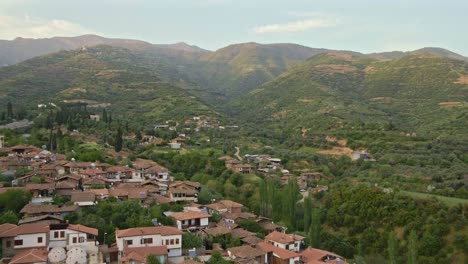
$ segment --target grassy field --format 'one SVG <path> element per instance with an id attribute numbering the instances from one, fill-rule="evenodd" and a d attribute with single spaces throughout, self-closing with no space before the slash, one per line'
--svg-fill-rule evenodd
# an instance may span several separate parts
<path id="1" fill-rule="evenodd" d="M 400 191 L 399 194 L 401 195 L 405 195 L 421 199 L 426 199 L 435 198 L 449 206 L 455 206 L 461 204 L 468 204 L 468 199 L 455 198 L 429 194 L 416 192 L 404 191 Z"/>

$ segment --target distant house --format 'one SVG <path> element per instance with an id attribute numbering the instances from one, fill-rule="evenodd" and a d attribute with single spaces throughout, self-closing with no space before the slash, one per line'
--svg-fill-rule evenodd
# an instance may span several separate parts
<path id="1" fill-rule="evenodd" d="M 49 227 L 49 248 L 60 247 L 66 248 L 68 247 L 86 244 L 89 243 L 92 245 L 96 245 L 96 239 L 98 235 L 98 231 L 97 229 L 77 224 L 76 225 L 65 223 L 61 223 L 59 224 L 51 224 Z"/>
<path id="2" fill-rule="evenodd" d="M 369 153 L 364 151 L 356 151 L 352 153 L 352 160 L 356 160 L 360 159 L 367 160 L 371 160 L 371 157 Z"/>
<path id="3" fill-rule="evenodd" d="M 100 115 L 96 114 L 90 114 L 89 117 L 90 120 L 98 122 L 100 121 Z"/>
<path id="4" fill-rule="evenodd" d="M 209 212 L 211 213 L 215 211 L 222 213 L 228 212 L 229 213 L 241 213 L 242 211 L 243 205 L 239 203 L 234 202 L 230 200 L 221 200 L 221 201 L 207 205 L 205 206 L 207 207 Z"/>
<path id="5" fill-rule="evenodd" d="M 0 237 L 2 240 L 2 251 L 5 257 L 11 257 L 20 250 L 36 248 L 34 249 L 47 249 L 47 240 L 49 229 L 48 224 L 42 223 L 36 223 L 34 224 L 26 224 L 18 226 L 7 224 L 9 229 L 4 232 L 0 233 Z"/>
<path id="6" fill-rule="evenodd" d="M 61 206 L 57 205 L 35 204 L 29 203 L 22 208 L 20 212 L 24 217 L 29 217 L 47 215 L 53 215 L 66 216 L 66 215 L 77 211 L 79 207 L 76 205 L 65 205 Z"/>
<path id="7" fill-rule="evenodd" d="M 86 206 L 91 206 L 96 204 L 96 197 L 95 193 L 88 191 L 83 191 L 85 192 L 77 191 L 79 192 L 74 192 L 72 193 L 70 201 L 77 205 L 81 207 Z"/>
<path id="8" fill-rule="evenodd" d="M 299 252 L 304 244 L 304 240 L 305 238 L 301 236 L 293 234 L 286 234 L 275 231 L 265 236 L 265 241 L 275 246 L 280 248 L 297 252 Z"/>
<path id="9" fill-rule="evenodd" d="M 200 183 L 196 182 L 186 181 L 178 181 L 169 185 L 168 195 L 172 202 L 183 201 L 190 201 L 197 202 L 198 198 L 197 198 L 200 191 L 201 187 Z"/>
<path id="10" fill-rule="evenodd" d="M 261 248 L 249 246 L 250 245 L 245 245 L 243 246 L 228 248 L 227 250 L 229 257 L 236 263 L 267 263 L 266 260 L 266 254 Z"/>
<path id="11" fill-rule="evenodd" d="M 132 228 L 123 230 L 116 230 L 116 242 L 119 254 L 119 259 L 129 255 L 124 253 L 125 248 L 141 248 L 165 246 L 167 249 L 167 254 L 169 257 L 180 256 L 182 255 L 182 231 L 181 231 L 174 227 L 162 226 L 157 226 L 153 227 Z"/>
<path id="12" fill-rule="evenodd" d="M 130 168 L 125 166 L 114 166 L 110 167 L 106 170 L 108 180 L 109 179 L 131 179 L 133 174 L 133 169 Z"/>
<path id="13" fill-rule="evenodd" d="M 302 256 L 302 260 L 304 264 L 321 264 L 325 263 L 336 264 L 347 264 L 347 263 L 344 258 L 338 255 L 324 250 L 313 248 L 308 248 L 303 251 L 299 254 Z"/>
<path id="14" fill-rule="evenodd" d="M 209 223 L 209 219 L 211 215 L 200 212 L 194 211 L 189 211 L 187 212 L 179 212 L 173 213 L 169 216 L 172 218 L 177 221 L 176 222 L 177 227 L 179 230 L 196 229 L 201 229 L 207 227 Z"/>
<path id="15" fill-rule="evenodd" d="M 161 264 L 167 263 L 168 255 L 168 251 L 167 246 L 149 246 L 147 247 L 134 247 L 136 248 L 128 247 L 124 247 L 119 263 L 124 264 L 146 264 L 148 256 L 155 256 Z"/>
<path id="16" fill-rule="evenodd" d="M 266 263 L 290 264 L 293 264 L 300 263 L 301 256 L 297 253 L 292 251 L 277 247 L 269 243 L 265 242 L 261 242 L 256 246 L 265 252 L 266 254 Z"/>

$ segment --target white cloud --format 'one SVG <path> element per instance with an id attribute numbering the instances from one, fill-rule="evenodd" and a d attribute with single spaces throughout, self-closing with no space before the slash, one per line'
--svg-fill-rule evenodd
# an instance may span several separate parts
<path id="1" fill-rule="evenodd" d="M 253 29 L 254 32 L 259 34 L 272 33 L 297 32 L 301 32 L 309 30 L 324 28 L 332 27 L 338 25 L 338 20 L 329 18 L 321 17 L 317 17 L 313 18 L 309 18 L 292 22 L 285 23 L 279 24 L 273 24 L 258 26 Z"/>
<path id="2" fill-rule="evenodd" d="M 86 28 L 76 23 L 70 21 L 57 19 L 46 20 L 31 17 L 26 13 L 23 18 L 8 16 L 0 16 L 0 39 L 13 39 L 17 37 L 38 38 L 42 38 L 58 36 L 75 36 L 85 34 L 97 34 L 97 32 Z"/>

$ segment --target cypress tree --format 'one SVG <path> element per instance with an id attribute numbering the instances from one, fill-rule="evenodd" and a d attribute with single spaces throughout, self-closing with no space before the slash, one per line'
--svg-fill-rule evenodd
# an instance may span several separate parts
<path id="1" fill-rule="evenodd" d="M 410 264 L 414 264 L 418 263 L 418 258 L 417 260 L 418 255 L 417 242 L 417 235 L 415 231 L 413 230 L 412 230 L 409 235 L 408 242 L 408 255 L 407 257 L 408 259 L 407 263 Z"/>
<path id="2" fill-rule="evenodd" d="M 320 209 L 316 208 L 312 210 L 311 222 L 310 224 L 308 238 L 309 236 L 309 245 L 315 248 L 319 248 L 320 247 L 321 227 L 321 214 Z"/>
<path id="3" fill-rule="evenodd" d="M 388 247 L 387 247 L 389 258 L 389 264 L 396 264 L 397 262 L 397 257 L 398 243 L 398 239 L 394 231 L 391 231 L 388 236 Z"/>
<path id="4" fill-rule="evenodd" d="M 122 150 L 123 146 L 122 127 L 121 129 L 120 125 L 117 131 L 115 139 L 115 143 L 114 148 L 116 152 L 120 152 Z"/>
<path id="5" fill-rule="evenodd" d="M 9 119 L 13 118 L 13 110 L 12 103 L 10 102 L 8 102 L 7 107 L 7 118 Z"/>

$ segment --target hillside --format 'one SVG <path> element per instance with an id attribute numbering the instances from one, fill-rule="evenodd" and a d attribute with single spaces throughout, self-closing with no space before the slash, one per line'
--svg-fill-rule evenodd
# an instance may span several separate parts
<path id="1" fill-rule="evenodd" d="M 32 107 L 38 104 L 45 104 L 49 102 L 61 103 L 65 102 L 74 103 L 85 103 L 90 107 L 107 107 L 117 114 L 125 116 L 132 116 L 132 121 L 138 121 L 148 123 L 170 119 L 178 120 L 202 114 L 214 114 L 209 107 L 202 103 L 182 89 L 167 83 L 160 78 L 161 75 L 168 76 L 172 69 L 163 64 L 153 60 L 148 60 L 133 53 L 126 49 L 106 46 L 99 46 L 91 48 L 60 52 L 32 59 L 13 66 L 5 67 L 0 69 L 0 84 L 1 102 L 4 106 L 8 100 L 17 105 L 23 105 Z"/>
<path id="2" fill-rule="evenodd" d="M 380 126 L 387 125 L 395 126 L 399 131 L 420 133 L 426 135 L 457 134 L 466 136 L 468 91 L 467 86 L 468 64 L 461 61 L 426 54 L 407 56 L 397 60 L 381 61 L 340 53 L 329 53 L 318 55 L 287 71 L 272 81 L 267 83 L 243 97 L 232 105 L 232 112 L 240 111 L 239 116 L 249 118 L 253 121 L 291 129 L 309 129 L 319 131 L 336 131 L 354 128 L 363 124 Z"/>
<path id="3" fill-rule="evenodd" d="M 407 52 L 397 51 L 388 52 L 374 53 L 367 54 L 368 57 L 383 60 L 399 59 L 405 56 L 410 55 L 430 54 L 436 56 L 444 57 L 453 59 L 458 60 L 468 61 L 468 58 L 459 54 L 442 48 L 434 47 L 426 47 L 416 50 Z"/>

